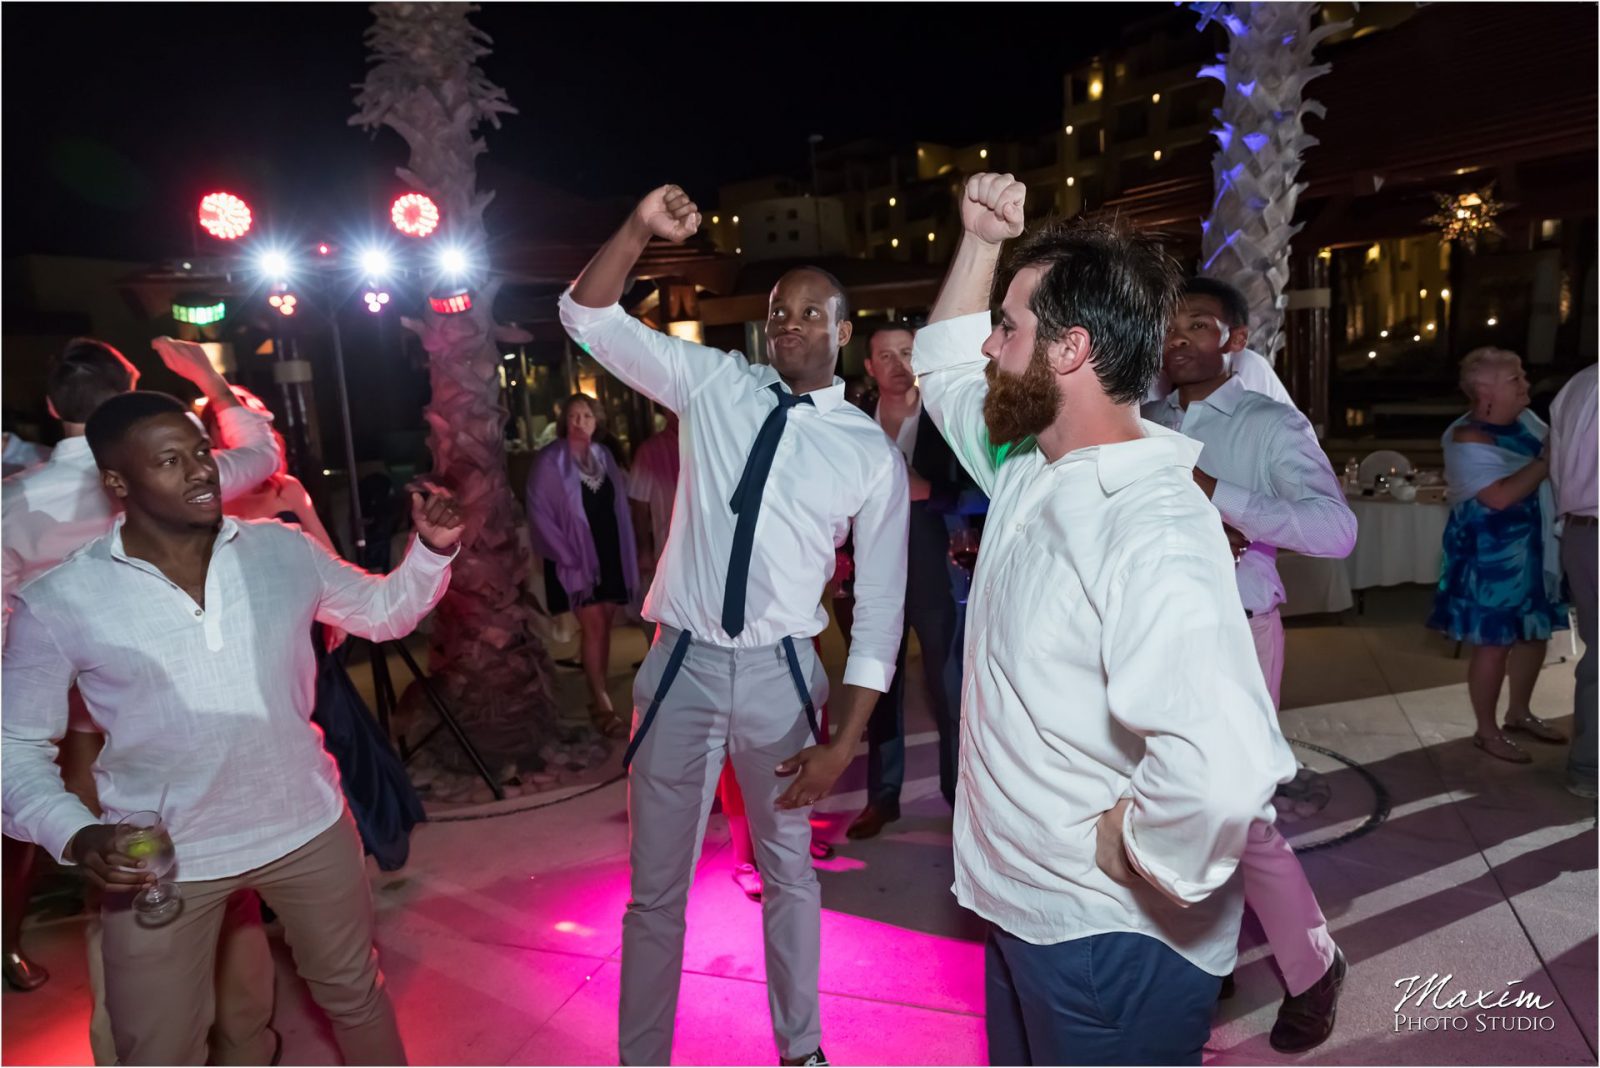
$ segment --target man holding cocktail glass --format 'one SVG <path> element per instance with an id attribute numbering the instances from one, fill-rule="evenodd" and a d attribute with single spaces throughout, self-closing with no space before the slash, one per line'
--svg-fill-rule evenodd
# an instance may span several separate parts
<path id="1" fill-rule="evenodd" d="M 412 494 L 418 539 L 394 573 L 378 578 L 348 565 L 293 527 L 223 518 L 216 462 L 201 426 L 180 402 L 163 394 L 129 393 L 104 402 L 88 421 L 85 433 L 107 489 L 126 510 L 110 532 L 19 591 L 3 658 L 3 809 L 6 833 L 40 845 L 112 892 L 103 909 L 107 1005 L 119 1061 L 124 1064 L 202 1064 L 211 1020 L 217 934 L 227 899 L 236 889 L 255 888 L 282 920 L 297 967 L 330 1020 L 347 1063 L 403 1064 L 405 1055 L 372 942 L 372 908 L 358 836 L 340 790 L 337 770 L 309 721 L 316 668 L 305 634 L 314 619 L 371 639 L 390 640 L 408 633 L 443 595 L 462 522 L 454 499 L 437 489 Z M 106 744 L 93 769 L 106 822 L 100 823 L 62 783 L 53 748 L 67 726 L 66 692 L 74 680 Z M 180 907 L 126 895 L 158 885 L 165 848 L 153 824 L 131 839 L 118 822 L 145 811 L 156 814 L 174 846 Z"/>

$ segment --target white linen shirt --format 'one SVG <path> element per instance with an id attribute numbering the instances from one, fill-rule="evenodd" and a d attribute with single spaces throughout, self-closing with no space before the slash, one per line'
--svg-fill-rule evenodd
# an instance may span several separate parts
<path id="1" fill-rule="evenodd" d="M 1551 478 L 1556 495 L 1557 516 L 1576 515 L 1596 517 L 1597 511 L 1597 434 L 1597 365 L 1591 364 L 1573 376 L 1557 395 L 1551 406 L 1549 449 L 1551 464 Z"/>
<path id="2" fill-rule="evenodd" d="M 103 487 L 99 470 L 84 436 L 63 438 L 46 463 L 6 479 L 0 487 L 0 590 L 6 619 L 10 614 L 14 595 L 22 584 L 59 564 L 79 548 L 108 532 L 121 507 Z M 280 459 L 271 432 L 272 417 L 237 405 L 218 412 L 219 424 L 227 440 L 238 442 L 235 448 L 213 450 L 224 502 L 247 493 L 275 472 Z"/>
<path id="3" fill-rule="evenodd" d="M 571 337 L 623 383 L 680 414 L 681 467 L 667 544 L 642 610 L 647 619 L 690 632 L 698 639 L 723 647 L 754 648 L 820 633 L 829 621 L 820 596 L 835 567 L 835 551 L 854 525 L 856 614 L 843 682 L 886 693 L 893 676 L 901 635 L 906 574 L 909 491 L 904 461 L 873 419 L 844 399 L 844 382 L 808 394 L 814 404 L 792 406 L 765 486 L 748 573 L 745 628 L 735 639 L 720 626 L 728 563 L 737 519 L 729 506 L 761 424 L 778 403 L 769 386 L 782 382 L 773 367 L 749 364 L 743 355 L 700 345 L 650 329 L 616 305 L 595 310 L 576 303 L 569 290 L 560 297 L 560 319 Z"/>
<path id="4" fill-rule="evenodd" d="M 1273 787 L 1293 775 L 1295 763 L 1280 734 L 1236 588 L 1230 551 L 1215 512 L 1191 478 L 1198 445 L 1150 423 L 1139 441 L 1081 449 L 1048 463 L 1036 447 L 1016 450 L 997 465 L 982 417 L 989 315 L 978 313 L 932 324 L 917 333 L 914 355 L 926 406 L 963 464 L 991 499 L 970 600 L 964 659 L 960 768 L 954 823 L 955 891 L 961 904 L 1028 943 L 1051 944 L 1114 931 L 1154 936 L 1210 974 L 1227 974 L 1235 960 L 1243 893 L 1235 873 L 1252 822 L 1273 819 Z M 1124 823 L 1126 853 L 1151 886 L 1126 888 L 1106 878 L 1095 862 L 1097 820 L 1123 797 L 1133 798 Z"/>
<path id="5" fill-rule="evenodd" d="M 448 584 L 450 560 L 414 542 L 402 564 L 387 576 L 374 576 L 345 563 L 300 530 L 272 520 L 244 522 L 224 517 L 212 550 L 203 608 L 152 564 L 124 553 L 120 517 L 112 530 L 21 590 L 4 654 L 0 722 L 4 833 L 40 845 L 58 860 L 77 831 L 99 821 L 62 784 L 55 747 L 67 728 L 67 692 L 74 680 L 106 743 L 92 769 L 106 823 L 161 804 L 177 851 L 179 880 L 207 880 L 237 875 L 282 857 L 334 824 L 345 808 L 336 767 L 311 721 L 317 668 L 310 630 L 314 618 L 376 641 L 403 637 L 435 605 Z"/>
<path id="6" fill-rule="evenodd" d="M 1286 600 L 1284 588 L 1276 567 L 1276 551 L 1284 548 L 1307 556 L 1342 559 L 1354 549 L 1358 526 L 1338 479 L 1307 418 L 1297 410 L 1248 389 L 1236 374 L 1208 397 L 1181 408 L 1176 390 L 1161 402 L 1144 405 L 1145 418 L 1203 444 L 1197 467 L 1218 481 L 1211 501 L 1224 520 L 1252 541 L 1235 568 L 1243 607 L 1254 615 L 1265 615 Z"/>

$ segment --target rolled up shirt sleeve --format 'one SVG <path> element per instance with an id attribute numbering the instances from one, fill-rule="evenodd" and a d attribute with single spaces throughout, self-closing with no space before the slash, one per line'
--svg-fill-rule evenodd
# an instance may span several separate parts
<path id="1" fill-rule="evenodd" d="M 903 630 L 908 548 L 909 486 L 904 461 L 897 449 L 890 447 L 883 450 L 882 468 L 875 480 L 875 488 L 854 518 L 855 614 L 843 683 L 887 693 L 894 675 Z"/>
<path id="2" fill-rule="evenodd" d="M 1279 731 L 1223 544 L 1209 557 L 1175 547 L 1127 567 L 1105 621 L 1102 650 L 1112 718 L 1144 740 L 1145 750 L 1131 777 L 1131 804 L 1124 818 L 1124 843 L 1130 863 L 1154 886 L 1181 906 L 1198 903 L 1222 886 L 1236 869 L 1253 821 L 1274 818 L 1271 798 L 1277 784 L 1293 775 L 1295 763 Z"/>
<path id="3" fill-rule="evenodd" d="M 322 588 L 315 618 L 374 641 L 388 641 L 406 636 L 436 606 L 448 587 L 451 564 L 456 554 L 443 555 L 429 550 L 415 534 L 402 563 L 387 575 L 373 575 L 337 557 L 324 546 L 305 535 L 306 547 Z"/>
<path id="4" fill-rule="evenodd" d="M 47 624 L 28 607 L 25 594 L 18 599 L 5 646 L 0 677 L 0 740 L 0 775 L 4 775 L 0 799 L 5 835 L 39 845 L 60 863 L 71 863 L 64 851 L 80 829 L 100 821 L 65 787 L 57 761 L 57 745 L 68 729 L 68 692 L 78 672 L 60 649 Z"/>
<path id="5" fill-rule="evenodd" d="M 225 409 L 217 413 L 218 425 L 225 440 L 231 443 L 229 448 L 213 450 L 213 457 L 217 465 L 222 499 L 226 501 L 245 495 L 278 471 L 282 459 L 272 432 L 273 415 L 238 406 Z"/>
<path id="6" fill-rule="evenodd" d="M 913 363 L 923 401 L 938 428 L 956 456 L 984 494 L 992 495 L 997 472 L 996 453 L 991 445 L 982 411 L 988 388 L 986 373 L 988 362 L 981 348 L 991 329 L 989 314 L 980 312 L 933 323 L 918 330 L 914 338 Z"/>

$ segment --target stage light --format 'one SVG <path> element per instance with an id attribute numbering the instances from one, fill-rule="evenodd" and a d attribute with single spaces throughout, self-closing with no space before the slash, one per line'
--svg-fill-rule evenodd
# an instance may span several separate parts
<path id="1" fill-rule="evenodd" d="M 318 256 L 330 256 L 333 250 L 332 246 L 325 242 L 318 244 L 317 249 Z"/>
<path id="2" fill-rule="evenodd" d="M 380 249 L 369 249 L 360 253 L 359 260 L 359 265 L 364 274 L 372 281 L 376 281 L 388 275 L 393 267 L 388 254 Z"/>
<path id="3" fill-rule="evenodd" d="M 244 200 L 230 193 L 220 191 L 208 194 L 201 199 L 198 214 L 198 224 L 213 237 L 223 240 L 233 240 L 244 236 L 251 228 L 253 220 L 250 208 Z"/>
<path id="4" fill-rule="evenodd" d="M 208 297 L 184 297 L 172 305 L 171 312 L 176 321 L 198 326 L 209 325 L 222 320 L 226 314 L 226 306 L 224 301 Z"/>
<path id="5" fill-rule="evenodd" d="M 408 237 L 425 238 L 435 231 L 440 222 L 440 210 L 430 198 L 420 193 L 408 193 L 396 198 L 391 209 L 391 221 L 397 230 Z"/>
<path id="6" fill-rule="evenodd" d="M 452 247 L 447 247 L 440 254 L 438 260 L 439 267 L 448 276 L 458 276 L 466 273 L 469 266 L 469 260 L 465 252 L 458 248 Z"/>
<path id="7" fill-rule="evenodd" d="M 368 291 L 363 295 L 368 311 L 374 314 L 381 312 L 384 306 L 389 303 L 390 295 L 386 291 L 374 289 Z"/>
<path id="8" fill-rule="evenodd" d="M 268 304 L 284 316 L 291 316 L 297 313 L 298 298 L 292 293 L 285 292 L 274 292 L 268 299 Z"/>
<path id="9" fill-rule="evenodd" d="M 440 315 L 449 315 L 460 314 L 471 310 L 473 305 L 470 291 L 464 288 L 436 295 L 430 293 L 428 300 L 431 310 Z"/>
<path id="10" fill-rule="evenodd" d="M 261 273 L 275 280 L 284 279 L 290 272 L 290 261 L 288 256 L 280 250 L 269 250 L 262 253 L 258 259 L 258 265 Z"/>

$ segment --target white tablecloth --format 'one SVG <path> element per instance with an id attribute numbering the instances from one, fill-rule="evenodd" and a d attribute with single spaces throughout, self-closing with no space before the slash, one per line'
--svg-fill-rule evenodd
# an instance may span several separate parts
<path id="1" fill-rule="evenodd" d="M 1348 502 L 1358 521 L 1358 534 L 1355 548 L 1346 562 L 1351 588 L 1356 589 L 1412 583 L 1431 585 L 1438 581 L 1442 554 L 1442 537 L 1451 509 L 1446 503 L 1401 502 L 1387 497 L 1351 497 Z"/>

